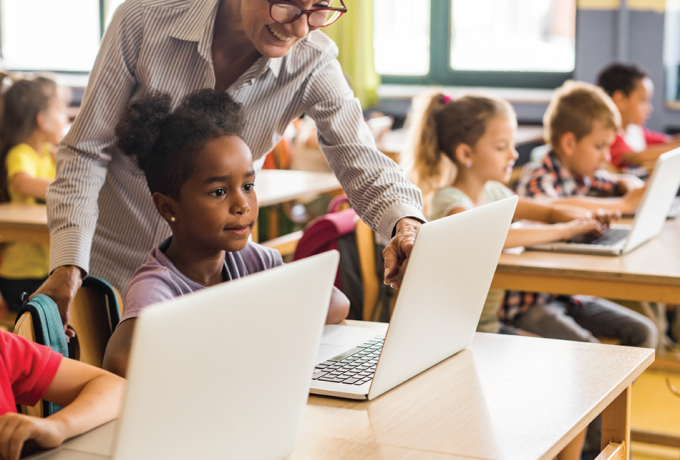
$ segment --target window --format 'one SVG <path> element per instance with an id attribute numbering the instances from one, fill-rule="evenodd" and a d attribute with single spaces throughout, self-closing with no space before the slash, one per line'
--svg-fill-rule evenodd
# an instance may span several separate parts
<path id="1" fill-rule="evenodd" d="M 7 69 L 18 70 L 89 71 L 94 61 L 100 43 L 100 6 L 98 1 L 90 0 L 2 0 L 2 14 L 0 20 L 0 25 L 2 32 L 2 66 Z"/>
<path id="2" fill-rule="evenodd" d="M 108 25 L 116 9 L 125 0 L 0 0 L 1 13 L 0 17 L 2 69 L 36 71 L 41 70 L 71 72 L 90 72 L 99 48 L 103 27 Z"/>
<path id="3" fill-rule="evenodd" d="M 374 0 L 375 18 L 374 42 L 376 71 L 383 76 L 383 82 L 446 85 L 554 88 L 570 77 L 575 65 L 575 44 L 576 0 L 432 0 L 418 3 L 399 0 Z M 431 15 L 428 22 L 419 17 L 425 14 Z M 429 62 L 430 66 L 423 66 L 420 62 Z M 393 64 L 385 64 L 389 59 Z"/>
<path id="4" fill-rule="evenodd" d="M 384 75 L 416 75 L 423 76 L 428 74 L 430 69 L 430 10 L 428 2 L 423 2 L 419 8 L 413 8 L 414 1 L 409 0 L 374 0 L 374 8 L 376 13 L 374 17 L 374 35 L 375 65 L 377 73 Z"/>

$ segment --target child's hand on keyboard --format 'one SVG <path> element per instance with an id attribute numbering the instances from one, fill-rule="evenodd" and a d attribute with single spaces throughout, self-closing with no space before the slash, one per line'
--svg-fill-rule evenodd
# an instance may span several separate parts
<path id="1" fill-rule="evenodd" d="M 601 236 L 603 233 L 603 226 L 601 222 L 595 219 L 578 219 L 567 223 L 555 224 L 563 228 L 564 232 L 562 238 L 564 240 L 570 240 L 581 235 L 586 235 Z"/>
<path id="2" fill-rule="evenodd" d="M 597 220 L 602 224 L 603 228 L 609 228 L 610 224 L 621 219 L 622 215 L 620 210 L 608 210 L 600 208 L 595 211 L 592 211 L 590 217 Z"/>

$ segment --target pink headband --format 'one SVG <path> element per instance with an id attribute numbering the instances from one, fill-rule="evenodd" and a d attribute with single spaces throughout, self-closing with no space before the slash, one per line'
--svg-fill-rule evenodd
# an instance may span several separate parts
<path id="1" fill-rule="evenodd" d="M 441 99 L 441 103 L 444 104 L 445 104 L 451 101 L 453 99 L 448 95 L 443 95 Z"/>

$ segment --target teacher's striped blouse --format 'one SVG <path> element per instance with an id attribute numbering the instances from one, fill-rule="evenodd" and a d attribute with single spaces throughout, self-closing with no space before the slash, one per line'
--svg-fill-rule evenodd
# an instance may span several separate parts
<path id="1" fill-rule="evenodd" d="M 140 90 L 150 88 L 170 92 L 177 103 L 185 95 L 198 89 L 215 87 L 215 79 L 211 56 L 211 39 L 219 0 L 128 0 L 120 6 L 104 36 L 100 51 L 93 69 L 80 113 L 58 151 L 56 180 L 47 192 L 48 218 L 52 244 L 50 269 L 65 265 L 75 265 L 94 275 L 104 278 L 123 292 L 134 270 L 143 263 L 148 252 L 170 235 L 170 229 L 154 208 L 144 177 L 134 162 L 120 153 L 115 146 L 114 128 L 126 104 Z M 359 215 L 383 236 L 388 238 L 399 219 L 408 216 L 422 219 L 420 191 L 406 180 L 401 169 L 378 151 L 363 119 L 361 109 L 346 81 L 336 58 L 338 51 L 334 43 L 319 31 L 314 31 L 294 46 L 286 56 L 276 59 L 261 58 L 227 90 L 244 107 L 248 123 L 244 137 L 256 160 L 262 159 L 279 140 L 290 122 L 305 113 L 317 122 L 321 148 Z"/>

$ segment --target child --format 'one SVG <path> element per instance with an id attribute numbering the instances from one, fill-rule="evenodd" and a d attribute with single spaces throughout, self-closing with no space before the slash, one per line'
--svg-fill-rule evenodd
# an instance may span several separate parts
<path id="1" fill-rule="evenodd" d="M 404 152 L 407 172 L 412 180 L 430 197 L 428 205 L 429 218 L 436 219 L 514 195 L 503 183 L 508 181 L 517 155 L 514 145 L 514 139 L 517 123 L 513 109 L 507 102 L 487 97 L 468 95 L 454 101 L 440 93 L 432 93 L 415 100 L 412 120 L 413 148 Z M 507 248 L 565 239 L 586 233 L 601 231 L 601 223 L 592 217 L 587 210 L 566 206 L 545 206 L 526 199 L 520 199 L 514 218 L 551 223 L 510 230 L 505 244 Z M 477 331 L 485 332 L 512 332 L 511 328 L 499 324 L 497 316 L 505 291 L 491 290 L 488 296 Z M 600 219 L 606 223 L 615 216 L 602 211 Z M 439 184 L 439 177 L 453 177 L 449 183 Z M 455 166 L 457 175 L 450 171 L 440 172 L 448 166 Z"/>
<path id="2" fill-rule="evenodd" d="M 56 170 L 53 149 L 60 141 L 66 121 L 64 102 L 59 96 L 57 86 L 52 80 L 42 77 L 30 80 L 19 80 L 8 89 L 4 96 L 1 157 L 5 169 L 2 177 L 7 181 L 2 190 L 13 203 L 33 204 L 40 200 L 45 201 L 47 187 L 54 178 Z M 49 245 L 25 243 L 7 243 L 2 250 L 2 262 L 0 266 L 0 289 L 11 310 L 17 311 L 21 306 L 21 293 L 26 292 L 31 294 L 40 286 L 49 274 Z"/>
<path id="3" fill-rule="evenodd" d="M 642 188 L 633 188 L 639 180 L 610 174 L 599 167 L 608 160 L 608 149 L 614 139 L 619 123 L 619 114 L 609 97 L 600 89 L 587 83 L 567 82 L 562 88 L 558 89 L 545 114 L 544 125 L 551 150 L 542 160 L 525 166 L 519 181 L 518 195 L 546 199 L 555 203 L 565 203 L 593 208 L 604 208 L 628 214 L 634 212 L 640 200 Z M 596 336 L 615 337 L 624 345 L 656 348 L 658 333 L 653 322 L 647 318 L 612 302 L 592 297 L 557 297 L 545 294 L 508 292 L 502 317 L 516 326 L 546 337 L 583 341 L 597 342 Z M 606 198 L 621 193 L 626 193 L 622 198 Z"/>
<path id="4" fill-rule="evenodd" d="M 641 166 L 642 163 L 654 161 L 663 153 L 680 146 L 680 139 L 646 129 L 644 125 L 652 110 L 651 101 L 653 97 L 654 85 L 646 72 L 634 64 L 625 64 L 615 63 L 605 68 L 598 76 L 598 85 L 611 97 L 621 116 L 621 128 L 617 133 L 615 141 L 610 150 L 612 164 L 620 170 L 645 179 L 648 175 L 647 169 Z"/>
<path id="5" fill-rule="evenodd" d="M 119 412 L 124 385 L 124 380 L 107 372 L 80 362 L 66 359 L 49 348 L 4 331 L 0 331 L 0 434 L 0 458 L 7 460 L 18 460 L 25 442 L 32 439 L 40 448 L 54 448 L 67 439 L 86 432 L 117 417 Z M 64 406 L 60 411 L 43 419 L 15 413 L 17 404 L 34 406 L 41 398 Z"/>
<path id="6" fill-rule="evenodd" d="M 615 138 L 620 122 L 618 110 L 611 100 L 601 89 L 586 83 L 570 81 L 557 90 L 544 116 L 544 122 L 546 142 L 550 145 L 550 151 L 541 160 L 525 166 L 518 182 L 518 195 L 537 198 L 544 202 L 556 202 L 584 207 L 592 210 L 605 209 L 626 214 L 634 214 L 644 193 L 644 185 L 640 179 L 631 175 L 614 175 L 601 167 L 609 161 L 609 149 Z"/>
<path id="7" fill-rule="evenodd" d="M 146 263 L 137 270 L 130 281 L 124 299 L 124 314 L 107 347 L 104 367 L 120 375 L 125 375 L 136 317 L 146 306 L 280 265 L 283 261 L 277 251 L 247 242 L 258 214 L 258 204 L 254 186 L 255 174 L 250 149 L 240 137 L 244 122 L 241 106 L 225 93 L 217 93 L 212 90 L 201 90 L 187 96 L 173 113 L 171 95 L 147 92 L 129 104 L 116 128 L 117 144 L 125 154 L 134 157 L 145 175 L 156 209 L 169 224 L 173 235 L 150 252 Z M 327 318 L 327 323 L 336 323 L 346 318 L 350 303 L 343 294 L 334 289 Z"/>

